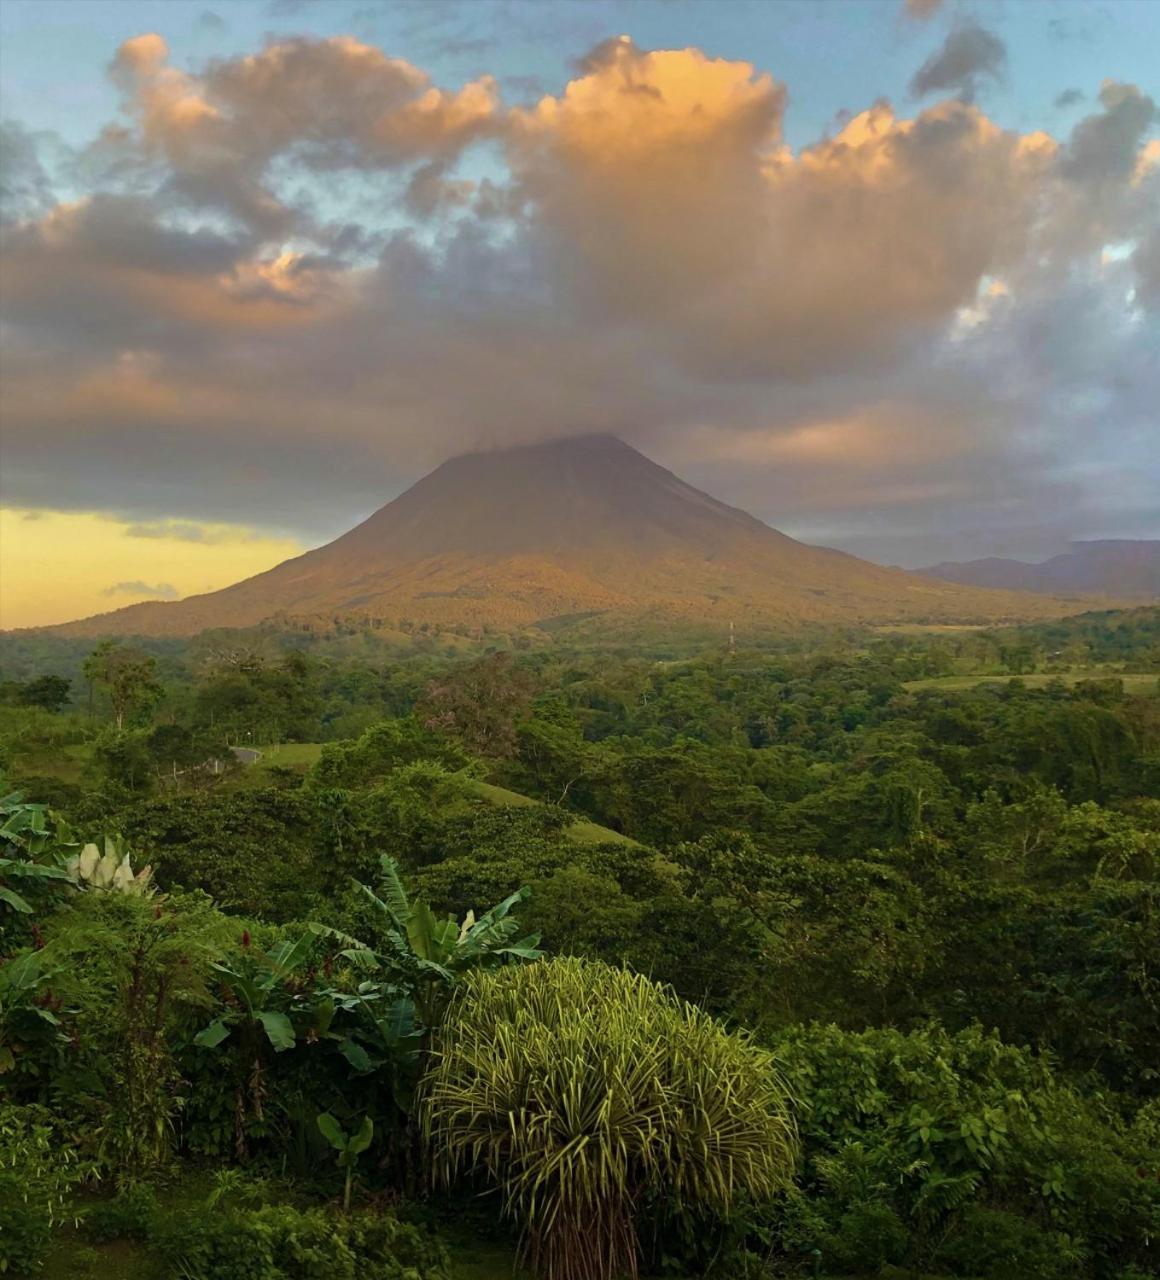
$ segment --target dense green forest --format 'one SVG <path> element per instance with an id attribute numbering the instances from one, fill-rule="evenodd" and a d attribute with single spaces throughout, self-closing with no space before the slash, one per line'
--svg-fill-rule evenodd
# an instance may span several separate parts
<path id="1" fill-rule="evenodd" d="M 484 636 L 416 636 L 407 645 L 352 631 L 218 633 L 187 642 L 79 644 L 31 634 L 4 638 L 0 663 L 0 1273 L 66 1276 L 499 1280 L 522 1273 L 554 1280 L 721 1276 L 1094 1277 L 1129 1280 L 1160 1275 L 1160 608 L 1138 609 L 998 632 L 964 628 L 800 635 L 773 642 L 580 649 Z"/>

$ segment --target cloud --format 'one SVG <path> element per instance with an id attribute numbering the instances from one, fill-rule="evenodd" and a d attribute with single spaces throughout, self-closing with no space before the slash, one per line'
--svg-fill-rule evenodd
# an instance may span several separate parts
<path id="1" fill-rule="evenodd" d="M 195 24 L 200 30 L 219 33 L 229 30 L 229 24 L 221 15 L 212 10 L 206 9 L 199 14 Z"/>
<path id="2" fill-rule="evenodd" d="M 127 522 L 110 515 L 84 511 L 65 511 L 57 506 L 38 508 L 0 506 L 0 547 L 3 551 L 3 571 L 0 575 L 0 627 L 45 625 L 102 612 L 135 600 L 185 597 L 221 587 L 264 570 L 306 549 L 299 540 L 282 537 L 262 537 L 246 526 L 210 526 L 216 536 L 196 543 L 168 536 L 139 540 L 127 535 Z"/>
<path id="3" fill-rule="evenodd" d="M 1111 82 L 1067 137 L 1004 128 L 960 96 L 907 113 L 882 100 L 852 114 L 835 133 L 793 150 L 782 135 L 788 88 L 766 69 L 692 49 L 643 50 L 627 39 L 604 41 L 579 60 L 568 84 L 531 102 L 507 104 L 489 76 L 443 88 L 418 67 L 354 40 L 276 40 L 253 54 L 211 61 L 195 74 L 173 67 L 161 38 L 145 35 L 123 45 L 115 64 L 128 115 L 87 156 L 85 193 L 55 205 L 45 188 L 5 232 L 5 488 L 20 505 L 129 512 L 135 551 L 206 544 L 215 522 L 243 520 L 321 540 L 350 526 L 442 458 L 469 448 L 596 430 L 614 431 L 789 530 L 903 560 L 908 540 L 928 562 L 934 525 L 957 537 L 1051 540 L 1145 519 L 1160 485 L 1146 441 L 1154 426 L 1160 203 L 1154 104 L 1139 88 Z M 125 572 L 178 577 L 164 565 Z M 45 171 L 40 139 L 27 151 Z"/>
<path id="4" fill-rule="evenodd" d="M 917 20 L 925 20 L 934 16 L 943 5 L 943 0 L 904 0 L 904 12 L 907 17 Z"/>
<path id="5" fill-rule="evenodd" d="M 296 166 L 315 171 L 391 170 L 434 159 L 449 159 L 491 130 L 498 104 L 496 81 L 486 75 L 453 92 L 434 87 L 425 71 L 346 35 L 320 40 L 295 37 L 276 41 L 251 57 L 211 60 L 202 76 L 193 76 L 170 65 L 168 45 L 160 35 L 148 33 L 123 42 L 109 68 L 136 130 L 108 129 L 103 140 L 107 152 L 143 162 L 160 160 L 168 167 L 170 192 L 195 207 L 220 210 L 257 235 L 274 236 L 313 230 L 311 218 L 276 193 L 269 172 L 278 160 L 291 157 Z"/>
<path id="6" fill-rule="evenodd" d="M 1086 182 L 1121 182 L 1135 171 L 1138 152 L 1145 136 L 1158 117 L 1155 101 L 1133 85 L 1107 81 L 1101 87 L 1099 98 L 1103 110 L 1081 120 L 1074 129 L 1063 162 L 1063 171 L 1070 179 Z"/>
<path id="7" fill-rule="evenodd" d="M 955 91 L 963 101 L 970 102 L 976 97 L 981 79 L 999 81 L 1005 72 L 1007 61 L 1006 47 L 998 37 L 974 21 L 967 21 L 958 25 L 950 32 L 941 48 L 927 59 L 911 79 L 909 88 L 913 97 L 920 98 L 936 92 Z"/>
<path id="8" fill-rule="evenodd" d="M 163 583 L 153 585 L 140 581 L 122 581 L 114 584 L 102 590 L 101 594 L 106 597 L 127 596 L 160 600 L 174 600 L 179 598 L 179 593 L 171 584 Z"/>
<path id="9" fill-rule="evenodd" d="M 235 525 L 219 525 L 169 519 L 160 519 L 155 521 L 126 523 L 122 528 L 125 537 L 180 542 L 216 546 L 260 541 L 264 536 L 255 530 Z"/>
<path id="10" fill-rule="evenodd" d="M 1154 229 L 1139 242 L 1131 258 L 1136 273 L 1139 302 L 1146 306 L 1160 309 L 1160 230 Z"/>
<path id="11" fill-rule="evenodd" d="M 1085 96 L 1082 90 L 1073 87 L 1064 90 L 1057 95 L 1053 104 L 1057 109 L 1064 109 L 1077 104 L 1083 101 Z"/>
<path id="12" fill-rule="evenodd" d="M 37 138 L 16 121 L 0 121 L 0 223 L 36 216 L 51 206 L 52 186 L 46 166 L 42 161 Z"/>
<path id="13" fill-rule="evenodd" d="M 768 376 L 805 377 L 881 356 L 925 323 L 936 323 L 970 298 L 980 277 L 1026 250 L 1040 178 L 1054 156 L 1051 140 L 1001 131 L 974 107 L 948 101 L 903 121 L 883 102 L 853 117 L 837 135 L 792 155 L 780 140 L 785 90 L 747 64 L 708 59 L 694 50 L 645 53 L 620 40 L 598 50 L 563 95 L 514 114 L 508 149 L 522 195 L 535 207 L 539 229 L 549 240 L 559 288 L 588 313 L 628 323 L 652 317 L 672 359 L 706 377 Z"/>

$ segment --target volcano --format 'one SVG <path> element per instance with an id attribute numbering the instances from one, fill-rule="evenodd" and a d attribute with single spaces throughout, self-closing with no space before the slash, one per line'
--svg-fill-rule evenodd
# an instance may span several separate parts
<path id="1" fill-rule="evenodd" d="M 838 551 L 803 544 L 694 488 L 613 436 L 586 436 L 451 458 L 340 538 L 233 586 L 173 603 L 142 603 L 51 629 L 58 633 L 80 635 L 189 635 L 211 628 L 252 626 L 273 619 L 371 618 L 381 623 L 510 628 L 568 625 L 570 620 L 707 622 L 783 627 L 806 623 L 877 622 L 960 622 L 1014 620 L 1076 611 L 1074 602 L 962 586 L 872 564 Z"/>

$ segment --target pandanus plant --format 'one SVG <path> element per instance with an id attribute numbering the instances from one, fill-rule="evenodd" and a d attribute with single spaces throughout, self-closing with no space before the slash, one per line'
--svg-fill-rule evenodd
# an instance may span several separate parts
<path id="1" fill-rule="evenodd" d="M 423 1086 L 423 1121 L 436 1179 L 446 1185 L 464 1176 L 492 1183 L 504 1212 L 522 1227 L 524 1255 L 536 1273 L 548 1280 L 607 1280 L 638 1275 L 638 1218 L 650 1206 L 663 1205 L 690 1215 L 727 1215 L 740 1196 L 766 1200 L 790 1182 L 797 1139 L 785 1089 L 769 1054 L 643 976 L 594 962 L 559 957 L 539 964 L 468 974 L 458 987 L 434 1048 L 433 1062 Z"/>

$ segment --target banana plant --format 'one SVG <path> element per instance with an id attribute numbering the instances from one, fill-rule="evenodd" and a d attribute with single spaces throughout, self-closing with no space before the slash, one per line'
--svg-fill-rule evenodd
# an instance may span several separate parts
<path id="1" fill-rule="evenodd" d="M 509 915 L 513 908 L 531 894 L 525 885 L 476 919 L 473 910 L 459 923 L 451 916 L 439 919 L 425 901 L 411 903 L 402 882 L 397 862 L 388 855 L 381 856 L 380 896 L 365 884 L 357 886 L 386 918 L 384 953 L 381 958 L 399 970 L 412 988 L 418 1019 L 425 1033 L 438 1026 L 457 977 L 472 969 L 494 967 L 514 961 L 532 961 L 541 957 L 539 933 L 517 937 L 520 925 Z"/>
<path id="2" fill-rule="evenodd" d="M 357 1132 L 348 1135 L 333 1115 L 326 1111 L 317 1117 L 317 1124 L 321 1133 L 338 1153 L 337 1161 L 345 1176 L 343 1195 L 343 1211 L 349 1213 L 354 1172 L 359 1156 L 368 1149 L 373 1138 L 374 1128 L 372 1120 L 368 1115 Z"/>
<path id="3" fill-rule="evenodd" d="M 59 867 L 0 856 L 0 902 L 9 908 L 23 914 L 31 913 L 33 908 L 26 898 L 6 881 L 18 879 L 41 881 L 51 880 L 56 881 L 68 880 L 67 873 Z"/>
<path id="4" fill-rule="evenodd" d="M 68 878 L 79 888 L 113 891 L 140 896 L 152 896 L 157 890 L 152 881 L 152 868 L 149 864 L 136 874 L 132 870 L 130 853 L 123 837 L 118 835 L 105 835 L 102 839 L 103 849 L 95 843 L 89 843 L 68 861 L 65 868 Z"/>
<path id="5" fill-rule="evenodd" d="M 65 824 L 51 816 L 46 806 L 26 803 L 19 791 L 0 796 L 0 902 L 10 909 L 23 914 L 30 914 L 33 908 L 26 898 L 12 886 L 11 881 L 59 881 L 68 879 L 67 873 L 49 858 L 62 847 L 68 847 L 71 842 L 71 833 Z"/>
<path id="6" fill-rule="evenodd" d="M 243 935 L 243 961 L 234 967 L 217 961 L 211 966 L 222 976 L 229 1006 L 194 1037 L 194 1043 L 200 1047 L 215 1048 L 229 1036 L 233 1028 L 254 1029 L 260 1027 L 276 1053 L 294 1047 L 296 1035 L 289 1013 L 298 1003 L 294 993 L 288 990 L 286 984 L 302 968 L 314 947 L 314 937 L 308 932 L 294 941 L 283 940 L 267 953 L 250 946 L 248 932 Z"/>
<path id="7" fill-rule="evenodd" d="M 218 961 L 211 966 L 221 977 L 222 1011 L 192 1039 L 195 1046 L 215 1051 L 233 1035 L 237 1047 L 232 1057 L 235 1093 L 235 1156 L 244 1162 L 248 1155 L 249 1120 L 264 1122 L 265 1078 L 264 1046 L 267 1042 L 277 1054 L 293 1048 L 298 1039 L 291 1013 L 304 1023 L 308 1014 L 312 1026 L 302 1028 L 315 1039 L 326 1032 L 334 1012 L 332 1003 L 316 998 L 312 989 L 306 992 L 301 972 L 314 947 L 315 937 L 310 932 L 293 941 L 284 940 L 267 952 L 251 946 L 248 930 L 242 934 L 242 959 L 233 965 Z"/>
<path id="8" fill-rule="evenodd" d="M 331 1042 L 356 1073 L 382 1072 L 379 1079 L 390 1088 L 393 1101 L 403 1115 L 410 1113 L 418 1080 L 419 1059 L 423 1036 L 416 1024 L 415 1004 L 408 986 L 391 977 L 374 951 L 359 947 L 340 952 L 336 958 L 346 963 L 355 981 L 319 989 L 316 993 L 333 1015 L 318 1026 L 317 1039 Z"/>
<path id="9" fill-rule="evenodd" d="M 18 1068 L 21 1054 L 30 1044 L 55 1042 L 59 1048 L 67 1043 L 68 1037 L 63 1034 L 58 1013 L 61 1001 L 54 999 L 48 985 L 56 970 L 46 959 L 44 951 L 28 950 L 0 964 L 0 1076 Z"/>

